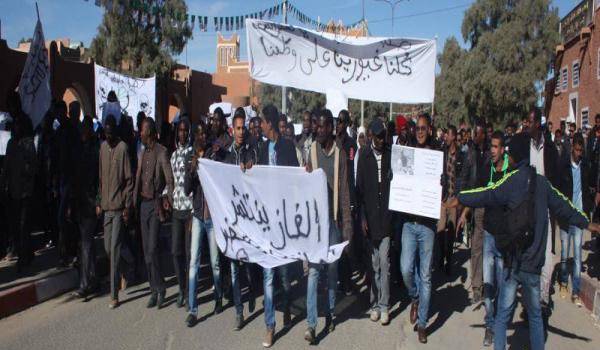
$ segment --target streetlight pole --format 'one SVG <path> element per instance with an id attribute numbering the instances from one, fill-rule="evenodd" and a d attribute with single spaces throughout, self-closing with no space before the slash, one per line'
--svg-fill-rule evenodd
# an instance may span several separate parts
<path id="1" fill-rule="evenodd" d="M 394 35 L 394 23 L 395 11 L 395 7 L 405 0 L 375 0 L 380 2 L 384 2 L 390 5 L 391 9 L 392 19 L 391 17 L 392 34 L 392 38 Z M 394 103 L 390 102 L 390 112 L 389 116 L 390 122 L 393 118 L 393 104 Z"/>

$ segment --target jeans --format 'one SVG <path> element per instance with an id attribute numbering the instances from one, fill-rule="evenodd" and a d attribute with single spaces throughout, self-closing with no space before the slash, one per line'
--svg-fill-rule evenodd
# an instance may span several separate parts
<path id="1" fill-rule="evenodd" d="M 327 267 L 328 285 L 328 315 L 333 316 L 335 307 L 337 284 L 337 261 L 329 264 L 319 264 L 309 263 L 309 270 L 307 288 L 307 322 L 309 327 L 315 329 L 317 325 L 318 310 L 317 309 L 317 290 L 320 270 Z M 333 220 L 330 221 L 329 240 L 329 244 L 332 245 L 339 243 L 341 239 L 340 231 Z"/>
<path id="2" fill-rule="evenodd" d="M 409 295 L 413 301 L 418 301 L 418 326 L 424 329 L 427 325 L 431 292 L 431 271 L 432 255 L 434 243 L 434 231 L 429 227 L 413 222 L 406 222 L 403 227 L 401 261 L 401 270 L 404 282 L 407 287 Z M 417 258 L 419 262 L 418 268 L 414 268 Z"/>
<path id="3" fill-rule="evenodd" d="M 191 211 L 187 210 L 173 210 L 172 217 L 172 229 L 171 250 L 174 268 L 179 287 L 180 293 L 185 294 L 187 281 L 187 267 L 189 266 L 190 236 L 188 233 L 188 225 L 191 215 Z"/>
<path id="4" fill-rule="evenodd" d="M 31 221 L 32 216 L 33 200 L 30 196 L 26 198 L 10 200 L 8 209 L 10 234 L 11 234 L 14 240 L 14 244 L 15 252 L 12 253 L 18 253 L 18 260 L 19 264 L 28 265 L 34 257 L 34 254 L 31 243 Z"/>
<path id="5" fill-rule="evenodd" d="M 104 231 L 104 247 L 110 262 L 110 284 L 111 298 L 117 300 L 120 286 L 119 282 L 120 272 L 121 253 L 123 230 L 123 221 L 122 210 L 116 211 L 104 211 L 104 221 L 103 225 Z"/>
<path id="6" fill-rule="evenodd" d="M 231 278 L 232 282 L 233 298 L 236 311 L 236 314 L 241 315 L 243 314 L 243 305 L 241 299 L 241 291 L 239 270 L 244 268 L 249 290 L 249 297 L 251 300 L 256 298 L 253 281 L 254 281 L 249 263 L 243 263 L 235 260 L 231 260 Z"/>
<path id="7" fill-rule="evenodd" d="M 544 327 L 542 317 L 540 299 L 540 275 L 505 268 L 503 271 L 503 280 L 498 299 L 498 309 L 495 322 L 494 333 L 494 350 L 505 350 L 506 346 L 506 333 L 507 327 L 512 318 L 513 313 L 516 305 L 516 295 L 518 286 L 521 285 L 522 289 L 522 297 L 523 303 L 528 313 L 529 325 L 530 345 L 532 350 L 539 350 L 544 349 Z"/>
<path id="8" fill-rule="evenodd" d="M 276 324 L 275 319 L 275 314 L 273 292 L 274 291 L 273 284 L 275 270 L 278 270 L 280 281 L 282 285 L 283 289 L 282 301 L 284 310 L 289 309 L 289 297 L 291 286 L 288 276 L 288 265 L 283 265 L 275 268 L 264 268 L 263 271 L 264 306 L 265 318 L 265 324 L 267 329 L 274 329 Z"/>
<path id="9" fill-rule="evenodd" d="M 142 201 L 140 208 L 140 216 L 143 248 L 144 252 L 144 257 L 147 269 L 150 288 L 153 294 L 160 293 L 164 293 L 166 288 L 164 278 L 160 267 L 159 252 L 159 238 L 160 224 L 158 214 L 156 210 L 157 202 L 154 200 L 149 200 L 145 201 Z"/>
<path id="10" fill-rule="evenodd" d="M 486 328 L 493 329 L 495 317 L 495 303 L 497 303 L 497 296 L 502 284 L 503 264 L 503 257 L 496 247 L 494 236 L 484 230 L 483 255 L 483 276 L 484 288 L 483 292 L 485 309 L 485 322 Z"/>
<path id="11" fill-rule="evenodd" d="M 381 240 L 376 242 L 369 242 L 369 250 L 371 251 L 372 265 L 372 279 L 370 295 L 370 303 L 372 309 L 387 313 L 389 308 L 390 286 L 390 262 L 389 258 L 390 242 L 390 237 L 386 237 Z"/>
<path id="12" fill-rule="evenodd" d="M 200 220 L 194 216 L 192 220 L 191 247 L 190 254 L 188 299 L 189 313 L 197 316 L 197 302 L 196 298 L 197 286 L 197 275 L 200 268 L 202 246 L 203 242 L 203 237 L 206 236 L 209 244 L 210 262 L 213 277 L 215 300 L 221 299 L 222 295 L 220 277 L 219 253 L 216 241 L 212 220 Z"/>
<path id="13" fill-rule="evenodd" d="M 560 229 L 561 247 L 561 266 L 560 280 L 561 284 L 566 285 L 568 284 L 569 272 L 568 273 L 567 262 L 571 248 L 571 238 L 573 242 L 573 259 L 574 257 L 572 276 L 572 295 L 579 295 L 580 289 L 580 280 L 582 260 L 581 254 L 582 250 L 582 240 L 583 230 L 575 226 L 570 226 L 568 232 L 564 230 Z"/>

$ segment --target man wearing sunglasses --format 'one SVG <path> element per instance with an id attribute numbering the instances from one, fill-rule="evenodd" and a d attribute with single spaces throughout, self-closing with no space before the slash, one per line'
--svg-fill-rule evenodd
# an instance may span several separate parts
<path id="1" fill-rule="evenodd" d="M 410 314 L 411 325 L 417 323 L 418 340 L 422 343 L 427 343 L 427 335 L 426 331 L 431 293 L 431 267 L 435 233 L 437 220 L 417 215 L 406 215 L 406 220 L 403 227 L 402 237 L 401 270 L 404 282 L 408 289 L 408 293 L 412 300 Z M 417 120 L 416 131 L 416 148 L 433 149 L 430 141 L 431 137 L 431 121 L 429 115 L 420 115 Z M 415 266 L 416 260 L 420 263 Z"/>

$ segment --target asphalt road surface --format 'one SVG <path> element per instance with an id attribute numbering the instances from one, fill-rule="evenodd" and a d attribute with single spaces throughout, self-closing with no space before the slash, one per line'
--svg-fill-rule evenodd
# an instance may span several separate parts
<path id="1" fill-rule="evenodd" d="M 86 302 L 74 299 L 68 293 L 0 321 L 0 349 L 15 350 L 81 349 L 86 350 L 126 349 L 161 350 L 184 349 L 260 349 L 265 331 L 262 298 L 258 299 L 255 313 L 249 316 L 246 302 L 244 311 L 247 321 L 242 331 L 233 331 L 234 311 L 230 304 L 220 315 L 212 315 L 213 305 L 206 267 L 202 272 L 199 316 L 201 320 L 194 328 L 187 328 L 184 322 L 187 313 L 174 305 L 177 288 L 172 280 L 167 293 L 168 305 L 160 310 L 146 308 L 148 293 L 147 284 L 132 286 L 120 294 L 123 305 L 114 310 L 109 310 L 106 286 L 103 294 Z M 467 262 L 463 258 L 454 269 L 452 277 L 435 274 L 429 325 L 429 343 L 421 346 L 408 320 L 409 310 L 405 292 L 396 285 L 393 289 L 392 323 L 385 327 L 368 319 L 368 292 L 364 286 L 360 293 L 347 297 L 338 294 L 337 313 L 337 327 L 332 334 L 323 333 L 324 318 L 320 317 L 317 329 L 318 341 L 317 346 L 309 346 L 302 337 L 306 328 L 305 311 L 305 278 L 295 282 L 292 309 L 292 327 L 282 330 L 282 312 L 276 313 L 277 325 L 274 349 L 322 348 L 327 349 L 482 349 L 484 311 L 482 305 L 471 305 L 468 300 Z M 595 327 L 588 312 L 555 295 L 555 307 L 547 328 L 546 349 L 600 349 L 600 329 Z M 509 349 L 528 349 L 528 330 L 516 311 L 514 324 L 509 329 Z"/>

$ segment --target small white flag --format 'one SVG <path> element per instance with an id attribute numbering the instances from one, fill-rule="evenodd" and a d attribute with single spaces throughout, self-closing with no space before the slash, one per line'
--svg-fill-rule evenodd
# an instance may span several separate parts
<path id="1" fill-rule="evenodd" d="M 33 38 L 18 88 L 20 96 L 23 111 L 31 118 L 34 128 L 39 125 L 50 106 L 52 97 L 50 89 L 50 77 L 48 57 L 48 52 L 46 48 L 42 27 L 40 20 L 38 18 Z"/>

